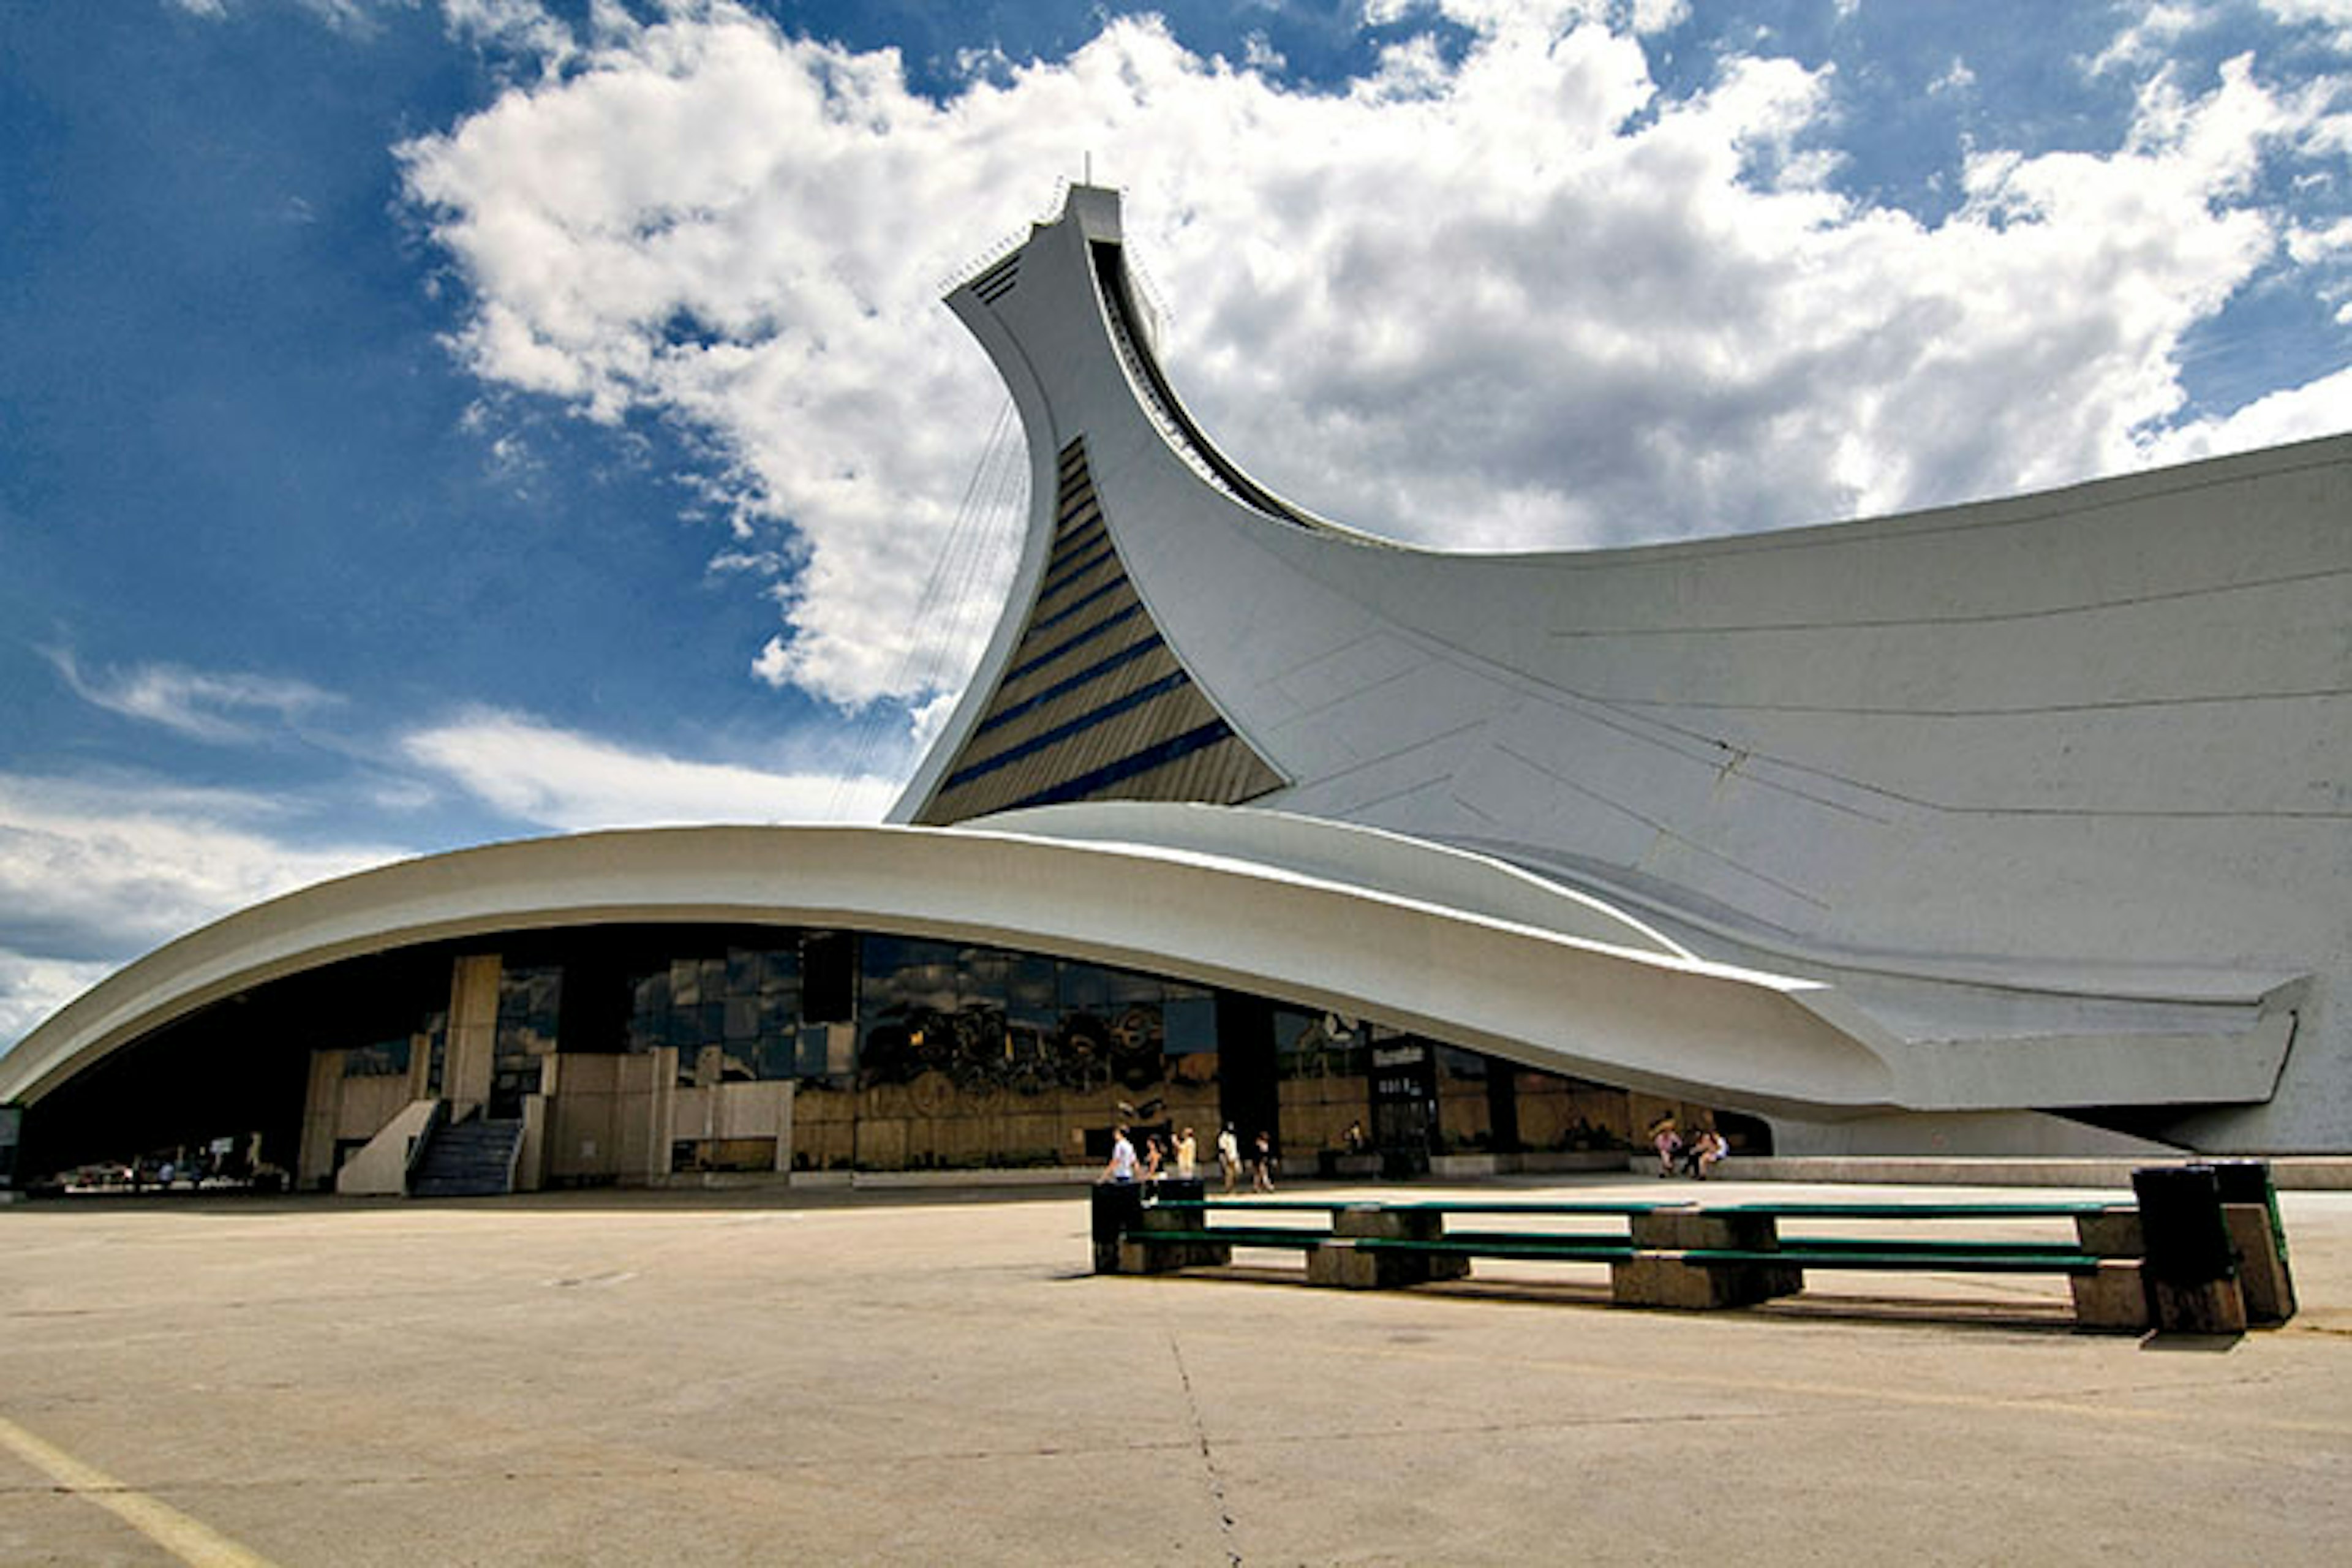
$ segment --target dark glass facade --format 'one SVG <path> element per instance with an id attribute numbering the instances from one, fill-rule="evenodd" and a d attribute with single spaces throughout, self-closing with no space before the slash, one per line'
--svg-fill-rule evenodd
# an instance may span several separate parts
<path id="1" fill-rule="evenodd" d="M 1190 1126 L 1208 1164 L 1219 1127 L 1233 1121 L 1245 1144 L 1266 1131 L 1294 1173 L 1350 1145 L 1350 1130 L 1410 1170 L 1437 1153 L 1624 1148 L 1652 1115 L 1690 1109 L 1525 1068 L 1332 1014 L 1082 960 L 911 935 L 749 926 L 589 927 L 412 949 L 331 966 L 221 1004 L 115 1057 L 92 1080 L 142 1102 L 130 1109 L 68 1090 L 31 1124 L 43 1153 L 71 1160 L 134 1155 L 176 1141 L 262 1132 L 272 1160 L 293 1168 L 297 1151 L 330 1139 L 340 1159 L 411 1098 L 464 1097 L 457 1066 L 461 975 L 494 975 L 494 1002 L 474 1001 L 473 1075 L 488 1054 L 487 1115 L 541 1117 L 547 1131 L 543 1181 L 632 1181 L 700 1171 L 834 1172 L 1083 1166 L 1101 1161 L 1116 1123 L 1166 1142 Z M 167 1103 L 141 1096 L 148 1082 L 205 1086 Z M 265 1061 L 288 1081 L 260 1093 L 248 1070 Z M 306 1182 L 332 1171 L 307 1153 Z"/>

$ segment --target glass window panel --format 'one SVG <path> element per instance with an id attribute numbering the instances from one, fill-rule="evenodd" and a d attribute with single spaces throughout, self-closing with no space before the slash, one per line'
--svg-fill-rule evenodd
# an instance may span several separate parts
<path id="1" fill-rule="evenodd" d="M 670 965 L 669 986 L 673 1005 L 688 1007 L 698 1005 L 700 998 L 699 965 L 692 959 L 677 959 Z"/>
<path id="2" fill-rule="evenodd" d="M 726 968 L 725 993 L 730 998 L 755 994 L 760 988 L 761 957 L 756 951 L 739 948 L 730 948 L 725 962 Z"/>
<path id="3" fill-rule="evenodd" d="M 797 1042 L 796 1077 L 807 1078 L 823 1077 L 828 1072 L 828 1026 L 824 1025 L 805 1026 L 800 1032 Z"/>
<path id="4" fill-rule="evenodd" d="M 744 995 L 731 995 L 721 1005 L 723 1038 L 730 1042 L 743 1041 L 755 1038 L 760 1031 L 760 1003 L 756 994 Z"/>
<path id="5" fill-rule="evenodd" d="M 1217 1050 L 1214 998 L 1206 994 L 1172 997 L 1162 1005 L 1165 1051 L 1171 1055 L 1189 1055 Z"/>
<path id="6" fill-rule="evenodd" d="M 1061 999 L 1064 1011 L 1102 1012 L 1110 1005 L 1110 984 L 1108 972 L 1097 965 L 1069 960 L 1061 964 Z"/>

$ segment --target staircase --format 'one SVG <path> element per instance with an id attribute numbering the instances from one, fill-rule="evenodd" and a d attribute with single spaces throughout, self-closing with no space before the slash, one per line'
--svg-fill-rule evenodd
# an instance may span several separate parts
<path id="1" fill-rule="evenodd" d="M 477 1117 L 457 1124 L 436 1127 L 410 1176 L 408 1196 L 430 1198 L 500 1195 L 512 1192 L 516 1158 L 523 1133 L 522 1121 L 495 1121 Z"/>

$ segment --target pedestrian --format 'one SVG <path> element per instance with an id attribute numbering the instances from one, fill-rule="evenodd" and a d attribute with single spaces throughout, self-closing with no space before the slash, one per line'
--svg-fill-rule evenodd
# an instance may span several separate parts
<path id="1" fill-rule="evenodd" d="M 1676 1158 L 1682 1147 L 1682 1142 L 1673 1119 L 1669 1117 L 1660 1121 L 1653 1129 L 1653 1143 L 1659 1163 L 1658 1175 L 1663 1178 L 1675 1174 Z"/>
<path id="2" fill-rule="evenodd" d="M 1138 1165 L 1137 1154 L 1125 1125 L 1116 1126 L 1110 1156 L 1100 1179 L 1106 1183 L 1132 1184 L 1137 1180 Z"/>
<path id="3" fill-rule="evenodd" d="M 1142 1179 L 1149 1184 L 1158 1182 L 1164 1155 L 1162 1146 L 1158 1135 L 1150 1135 L 1147 1140 L 1142 1175 Z"/>
<path id="4" fill-rule="evenodd" d="M 1223 1191 L 1229 1195 L 1235 1191 L 1241 1164 L 1241 1156 L 1237 1136 L 1234 1125 L 1228 1121 L 1219 1134 L 1216 1146 L 1223 1181 Z"/>
<path id="5" fill-rule="evenodd" d="M 1255 1141 L 1253 1164 L 1253 1191 L 1269 1193 L 1275 1191 L 1273 1177 L 1275 1158 L 1269 1132 L 1260 1131 Z"/>
<path id="6" fill-rule="evenodd" d="M 1178 1179 L 1192 1180 L 1196 1174 L 1197 1144 L 1192 1128 L 1183 1127 L 1175 1143 L 1175 1173 Z"/>

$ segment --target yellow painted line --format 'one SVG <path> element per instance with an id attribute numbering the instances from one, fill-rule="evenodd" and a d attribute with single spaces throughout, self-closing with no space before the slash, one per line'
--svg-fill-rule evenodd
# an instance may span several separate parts
<path id="1" fill-rule="evenodd" d="M 189 1516 L 152 1497 L 132 1489 L 0 1416 L 0 1447 L 13 1452 L 66 1490 L 113 1513 L 192 1568 L 273 1568 L 269 1562 Z"/>

